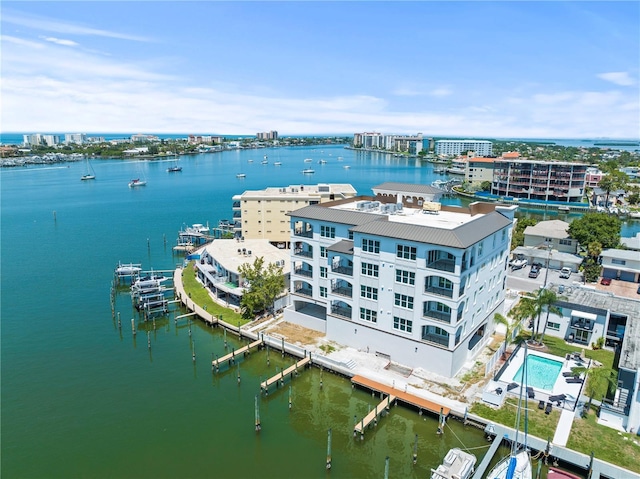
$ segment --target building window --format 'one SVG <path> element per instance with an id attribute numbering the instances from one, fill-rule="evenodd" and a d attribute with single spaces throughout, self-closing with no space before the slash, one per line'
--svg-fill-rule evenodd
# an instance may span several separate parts
<path id="1" fill-rule="evenodd" d="M 481 241 L 478 245 L 478 252 L 477 256 L 480 257 L 482 256 L 483 252 L 483 241 Z"/>
<path id="2" fill-rule="evenodd" d="M 560 239 L 559 242 L 560 246 L 561 245 L 571 246 L 572 244 L 572 240 L 570 239 Z"/>
<path id="3" fill-rule="evenodd" d="M 371 322 L 376 323 L 377 321 L 377 312 L 373 310 L 362 308 L 360 308 L 360 319 Z"/>
<path id="4" fill-rule="evenodd" d="M 404 259 L 415 260 L 417 251 L 416 252 L 416 247 L 412 247 L 407 245 L 397 245 L 397 250 L 396 257 Z"/>
<path id="5" fill-rule="evenodd" d="M 327 288 L 323 286 L 321 286 L 319 287 L 320 293 L 320 297 L 322 297 L 326 298 L 327 296 Z"/>
<path id="6" fill-rule="evenodd" d="M 321 225 L 320 228 L 320 236 L 322 237 L 331 238 L 335 238 L 335 227 L 333 227 Z"/>
<path id="7" fill-rule="evenodd" d="M 394 315 L 394 322 L 393 327 L 398 330 L 410 333 L 412 332 L 412 322 L 413 321 L 402 318 L 396 317 Z"/>
<path id="8" fill-rule="evenodd" d="M 625 265 L 626 263 L 626 261 L 621 259 L 613 258 L 612 257 L 611 262 L 612 264 L 621 265 Z"/>
<path id="9" fill-rule="evenodd" d="M 379 253 L 380 249 L 380 242 L 377 240 L 362 239 L 362 250 L 365 252 L 375 253 Z"/>
<path id="10" fill-rule="evenodd" d="M 320 246 L 320 257 L 325 258 L 327 258 L 327 254 L 326 247 L 322 246 Z"/>
<path id="11" fill-rule="evenodd" d="M 551 322 L 547 322 L 547 328 L 551 330 L 559 331 L 560 327 L 560 325 L 559 323 Z"/>
<path id="12" fill-rule="evenodd" d="M 367 276 L 378 277 L 379 275 L 379 267 L 377 264 L 373 264 L 364 262 L 361 265 L 361 274 Z"/>
<path id="13" fill-rule="evenodd" d="M 396 293 L 395 294 L 395 300 L 394 305 L 409 309 L 413 309 L 413 297 L 407 295 Z"/>
<path id="14" fill-rule="evenodd" d="M 412 285 L 416 284 L 415 283 L 415 273 L 413 272 L 402 270 L 397 269 L 396 272 L 396 282 Z"/>
<path id="15" fill-rule="evenodd" d="M 373 287 L 362 285 L 361 286 L 361 292 L 360 296 L 364 298 L 376 300 L 378 299 L 378 289 Z"/>
<path id="16" fill-rule="evenodd" d="M 348 234 L 348 238 L 349 240 L 353 240 L 353 237 L 354 235 L 352 231 L 349 231 Z"/>
<path id="17" fill-rule="evenodd" d="M 320 266 L 320 277 L 323 278 L 327 278 L 327 267 Z"/>

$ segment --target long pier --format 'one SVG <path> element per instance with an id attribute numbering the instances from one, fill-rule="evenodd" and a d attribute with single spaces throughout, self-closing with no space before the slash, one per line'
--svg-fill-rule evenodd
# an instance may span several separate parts
<path id="1" fill-rule="evenodd" d="M 389 410 L 392 403 L 394 403 L 397 397 L 393 395 L 389 395 L 384 399 L 371 411 L 360 421 L 355 424 L 354 429 L 354 435 L 360 433 L 363 437 L 365 428 L 373 421 L 377 421 L 378 416 L 382 414 L 384 410 Z"/>
<path id="2" fill-rule="evenodd" d="M 436 414 L 442 414 L 445 416 L 449 415 L 450 411 L 451 411 L 449 407 L 438 404 L 437 403 L 394 388 L 361 376 L 356 375 L 352 377 L 351 381 L 355 384 L 368 389 L 384 393 L 388 395 L 393 395 L 397 400 L 416 407 L 421 411 L 426 410 Z"/>
<path id="3" fill-rule="evenodd" d="M 237 350 L 234 350 L 230 353 L 220 358 L 216 358 L 216 359 L 212 361 L 212 368 L 214 368 L 217 372 L 219 368 L 219 364 L 231 360 L 235 361 L 235 356 L 241 355 L 246 353 L 262 344 L 262 339 L 259 339 Z"/>
<path id="4" fill-rule="evenodd" d="M 294 373 L 299 368 L 303 367 L 309 363 L 310 363 L 311 359 L 310 357 L 305 357 L 288 368 L 273 376 L 260 384 L 261 391 L 264 391 L 268 393 L 269 386 L 279 381 L 283 381 L 284 377 Z"/>

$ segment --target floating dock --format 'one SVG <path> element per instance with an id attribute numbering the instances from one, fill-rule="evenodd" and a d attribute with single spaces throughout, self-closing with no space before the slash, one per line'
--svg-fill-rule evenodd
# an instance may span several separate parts
<path id="1" fill-rule="evenodd" d="M 378 416 L 382 414 L 384 410 L 388 411 L 390 407 L 396 400 L 396 396 L 392 395 L 389 395 L 384 399 L 371 411 L 360 421 L 355 424 L 354 429 L 354 436 L 358 433 L 364 436 L 364 430 L 371 422 L 375 421 L 377 425 L 377 420 Z"/>
<path id="2" fill-rule="evenodd" d="M 393 395 L 398 400 L 416 407 L 421 411 L 426 410 L 435 414 L 442 414 L 446 416 L 451 412 L 449 407 L 438 404 L 437 403 L 394 388 L 361 376 L 356 375 L 352 377 L 351 382 L 362 387 L 389 395 Z"/>
<path id="3" fill-rule="evenodd" d="M 261 390 L 268 393 L 269 386 L 280 381 L 284 381 L 284 377 L 292 374 L 297 371 L 297 369 L 303 367 L 311 362 L 311 357 L 305 357 L 293 365 L 270 378 L 262 382 L 260 386 Z"/>
<path id="4" fill-rule="evenodd" d="M 212 361 L 212 368 L 218 371 L 220 362 L 221 363 L 232 360 L 235 362 L 235 357 L 250 352 L 250 350 L 255 348 L 262 344 L 262 339 L 259 339 L 237 350 L 234 350 L 230 353 L 220 358 L 216 358 L 216 359 Z"/>

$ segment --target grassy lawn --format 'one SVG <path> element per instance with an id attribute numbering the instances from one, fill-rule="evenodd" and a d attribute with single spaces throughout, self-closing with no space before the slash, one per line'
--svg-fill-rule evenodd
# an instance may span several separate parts
<path id="1" fill-rule="evenodd" d="M 586 419 L 575 419 L 571 431 L 567 445 L 569 449 L 588 455 L 593 452 L 595 458 L 611 463 L 640 474 L 640 446 L 632 442 L 640 440 L 634 434 L 622 433 L 608 427 L 596 424 L 596 414 L 592 411 Z M 538 410 L 536 402 L 528 401 L 529 414 L 528 433 L 544 440 L 553 439 L 561 411 L 555 407 L 548 416 L 542 410 Z M 516 412 L 515 399 L 512 399 L 510 403 L 505 403 L 499 410 L 477 402 L 470 407 L 470 412 L 496 423 L 514 428 Z M 524 419 L 521 418 L 520 431 L 524 426 Z"/>
<path id="2" fill-rule="evenodd" d="M 215 316 L 220 317 L 226 322 L 233 325 L 244 325 L 250 321 L 243 319 L 241 315 L 233 310 L 220 305 L 211 298 L 208 291 L 202 284 L 197 281 L 192 263 L 188 263 L 190 264 L 184 269 L 182 278 L 185 291 L 194 302 L 202 307 Z"/>

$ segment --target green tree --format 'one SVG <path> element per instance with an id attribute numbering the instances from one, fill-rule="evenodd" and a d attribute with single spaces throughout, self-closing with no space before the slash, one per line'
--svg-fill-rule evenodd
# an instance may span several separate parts
<path id="1" fill-rule="evenodd" d="M 150 145 L 148 148 L 148 153 L 154 155 L 158 154 L 159 152 L 159 147 L 156 145 Z"/>
<path id="2" fill-rule="evenodd" d="M 609 206 L 608 205 L 609 197 L 611 192 L 621 189 L 625 189 L 627 184 L 628 179 L 627 175 L 617 170 L 613 170 L 603 177 L 598 184 L 599 187 L 606 192 L 605 203 L 605 207 Z"/>
<path id="3" fill-rule="evenodd" d="M 265 266 L 264 257 L 257 257 L 252 264 L 244 263 L 237 269 L 244 281 L 249 283 L 248 289 L 243 295 L 241 302 L 244 318 L 251 318 L 256 312 L 268 309 L 273 309 L 273 305 L 275 300 L 283 291 L 285 287 L 285 281 L 283 271 L 283 267 L 279 266 L 274 263 L 270 263 Z"/>
<path id="4" fill-rule="evenodd" d="M 512 250 L 518 246 L 522 246 L 524 243 L 524 230 L 529 226 L 533 226 L 537 224 L 537 220 L 533 218 L 519 218 L 516 223 L 513 232 L 511 244 L 511 248 Z"/>
<path id="5" fill-rule="evenodd" d="M 503 359 L 506 355 L 506 351 L 508 346 L 512 342 L 511 334 L 512 330 L 510 321 L 506 317 L 499 313 L 494 314 L 494 322 L 501 325 L 504 325 L 506 329 L 505 332 L 504 348 Z"/>
<path id="6" fill-rule="evenodd" d="M 571 238 L 575 239 L 582 245 L 588 245 L 595 241 L 599 242 L 603 248 L 614 248 L 618 246 L 620 240 L 621 220 L 617 217 L 606 213 L 590 212 L 584 215 L 580 218 L 574 220 L 569 224 L 568 232 Z"/>
<path id="7" fill-rule="evenodd" d="M 531 339 L 533 343 L 541 344 L 544 332 L 538 337 L 540 330 L 540 317 L 544 311 L 558 313 L 561 311 L 554 305 L 558 298 L 556 294 L 552 289 L 540 288 L 527 296 L 522 296 L 520 300 L 516 305 L 509 313 L 510 316 L 519 322 L 527 320 L 533 321 L 533 327 Z"/>
<path id="8" fill-rule="evenodd" d="M 483 181 L 480 186 L 481 190 L 482 191 L 489 192 L 491 191 L 492 183 L 491 181 Z"/>
<path id="9" fill-rule="evenodd" d="M 616 372 L 612 369 L 601 367 L 595 367 L 593 366 L 589 368 L 585 367 L 575 367 L 570 370 L 575 374 L 584 374 L 586 378 L 585 392 L 589 398 L 587 403 L 583 411 L 583 417 L 585 417 L 590 409 L 593 399 L 597 397 L 600 400 L 604 398 L 608 392 L 612 392 L 616 385 Z"/>

